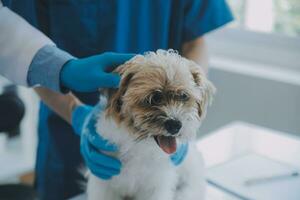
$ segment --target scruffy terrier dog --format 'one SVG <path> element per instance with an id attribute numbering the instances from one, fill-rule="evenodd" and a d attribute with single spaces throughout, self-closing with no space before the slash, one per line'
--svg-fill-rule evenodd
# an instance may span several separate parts
<path id="1" fill-rule="evenodd" d="M 207 106 L 212 98 L 214 87 L 206 78 L 204 74 L 196 63 L 182 57 L 172 50 L 159 50 L 155 52 L 149 52 L 143 56 L 139 55 L 117 68 L 116 72 L 120 74 L 122 78 L 120 88 L 107 90 L 104 95 L 107 99 L 106 109 L 99 116 L 96 128 L 103 137 L 114 143 L 119 147 L 119 152 L 113 155 L 122 161 L 123 165 L 121 174 L 108 181 L 99 179 L 93 175 L 89 176 L 87 192 L 88 200 L 192 200 L 203 200 L 205 191 L 204 168 L 201 154 L 197 151 L 194 143 L 197 131 L 206 112 Z M 170 159 L 170 154 L 174 153 L 178 146 L 189 141 L 189 151 L 184 161 L 178 166 L 174 166 Z"/>

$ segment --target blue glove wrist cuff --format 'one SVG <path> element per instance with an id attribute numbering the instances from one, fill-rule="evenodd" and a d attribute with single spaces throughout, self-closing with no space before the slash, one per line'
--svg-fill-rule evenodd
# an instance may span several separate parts
<path id="1" fill-rule="evenodd" d="M 93 109 L 91 106 L 87 106 L 85 105 L 83 106 L 79 106 L 75 107 L 72 113 L 72 117 L 71 122 L 72 122 L 72 126 L 74 130 L 77 135 L 81 135 L 83 127 L 84 127 L 84 122 L 85 124 L 86 119 Z"/>

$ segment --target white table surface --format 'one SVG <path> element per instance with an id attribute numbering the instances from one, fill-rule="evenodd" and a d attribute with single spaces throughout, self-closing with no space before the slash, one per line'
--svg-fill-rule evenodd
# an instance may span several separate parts
<path id="1" fill-rule="evenodd" d="M 300 167 L 300 137 L 296 137 L 290 134 L 285 133 L 254 125 L 242 122 L 234 122 L 215 131 L 199 141 L 197 145 L 198 148 L 202 153 L 208 169 L 214 166 L 243 155 L 251 153 L 255 153 L 296 167 Z M 209 186 L 207 200 L 223 200 L 240 199 L 229 195 L 213 186 Z"/>
<path id="2" fill-rule="evenodd" d="M 288 134 L 242 122 L 234 122 L 213 132 L 198 142 L 197 147 L 203 154 L 206 165 L 208 169 L 213 166 L 229 160 L 237 156 L 253 152 L 280 161 L 296 166 L 300 166 L 300 138 Z M 207 191 L 207 200 L 238 200 L 239 198 L 230 195 L 208 184 Z M 71 200 L 84 200 L 86 196 L 82 195 Z"/>
<path id="3" fill-rule="evenodd" d="M 286 133 L 277 131 L 247 123 L 241 122 L 233 122 L 213 132 L 198 142 L 198 148 L 203 154 L 207 168 L 221 163 L 238 156 L 249 153 L 255 153 L 280 161 L 287 163 L 291 165 L 300 166 L 300 132 L 299 137 Z"/>

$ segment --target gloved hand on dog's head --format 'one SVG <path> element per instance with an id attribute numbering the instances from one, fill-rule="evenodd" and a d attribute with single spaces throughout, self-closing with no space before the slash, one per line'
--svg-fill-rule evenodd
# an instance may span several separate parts
<path id="1" fill-rule="evenodd" d="M 100 136 L 96 131 L 96 117 L 99 113 L 99 112 L 103 111 L 103 107 L 100 105 L 93 107 L 85 105 L 76 107 L 73 111 L 72 116 L 72 125 L 75 131 L 75 133 L 79 135 L 81 139 L 80 146 L 82 155 L 88 168 L 93 174 L 102 179 L 107 180 L 120 173 L 122 164 L 119 160 L 113 157 L 104 154 L 100 151 L 106 151 L 113 152 L 119 149 L 114 145 Z M 170 156 L 171 162 L 176 166 L 180 165 L 183 161 L 188 151 L 188 144 L 182 144 L 175 153 Z"/>
<path id="2" fill-rule="evenodd" d="M 120 76 L 116 74 L 109 73 L 114 68 L 122 64 L 132 58 L 136 54 L 124 54 L 108 52 L 102 54 L 80 59 L 73 59 L 64 64 L 60 73 L 60 77 L 61 85 L 68 89 L 80 92 L 92 92 L 96 91 L 100 88 L 118 88 L 120 80 Z"/>

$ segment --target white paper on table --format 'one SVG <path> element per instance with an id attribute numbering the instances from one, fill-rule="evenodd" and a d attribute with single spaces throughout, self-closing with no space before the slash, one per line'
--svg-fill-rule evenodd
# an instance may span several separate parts
<path id="1" fill-rule="evenodd" d="M 207 178 L 210 183 L 230 193 L 240 197 L 241 199 L 252 200 L 300 200 L 300 176 L 268 181 L 263 183 L 259 183 L 249 186 L 245 185 L 245 181 L 251 179 L 259 177 L 267 177 L 296 172 L 300 173 L 300 170 L 295 167 L 255 154 L 248 154 L 229 161 L 211 168 L 208 171 Z"/>

